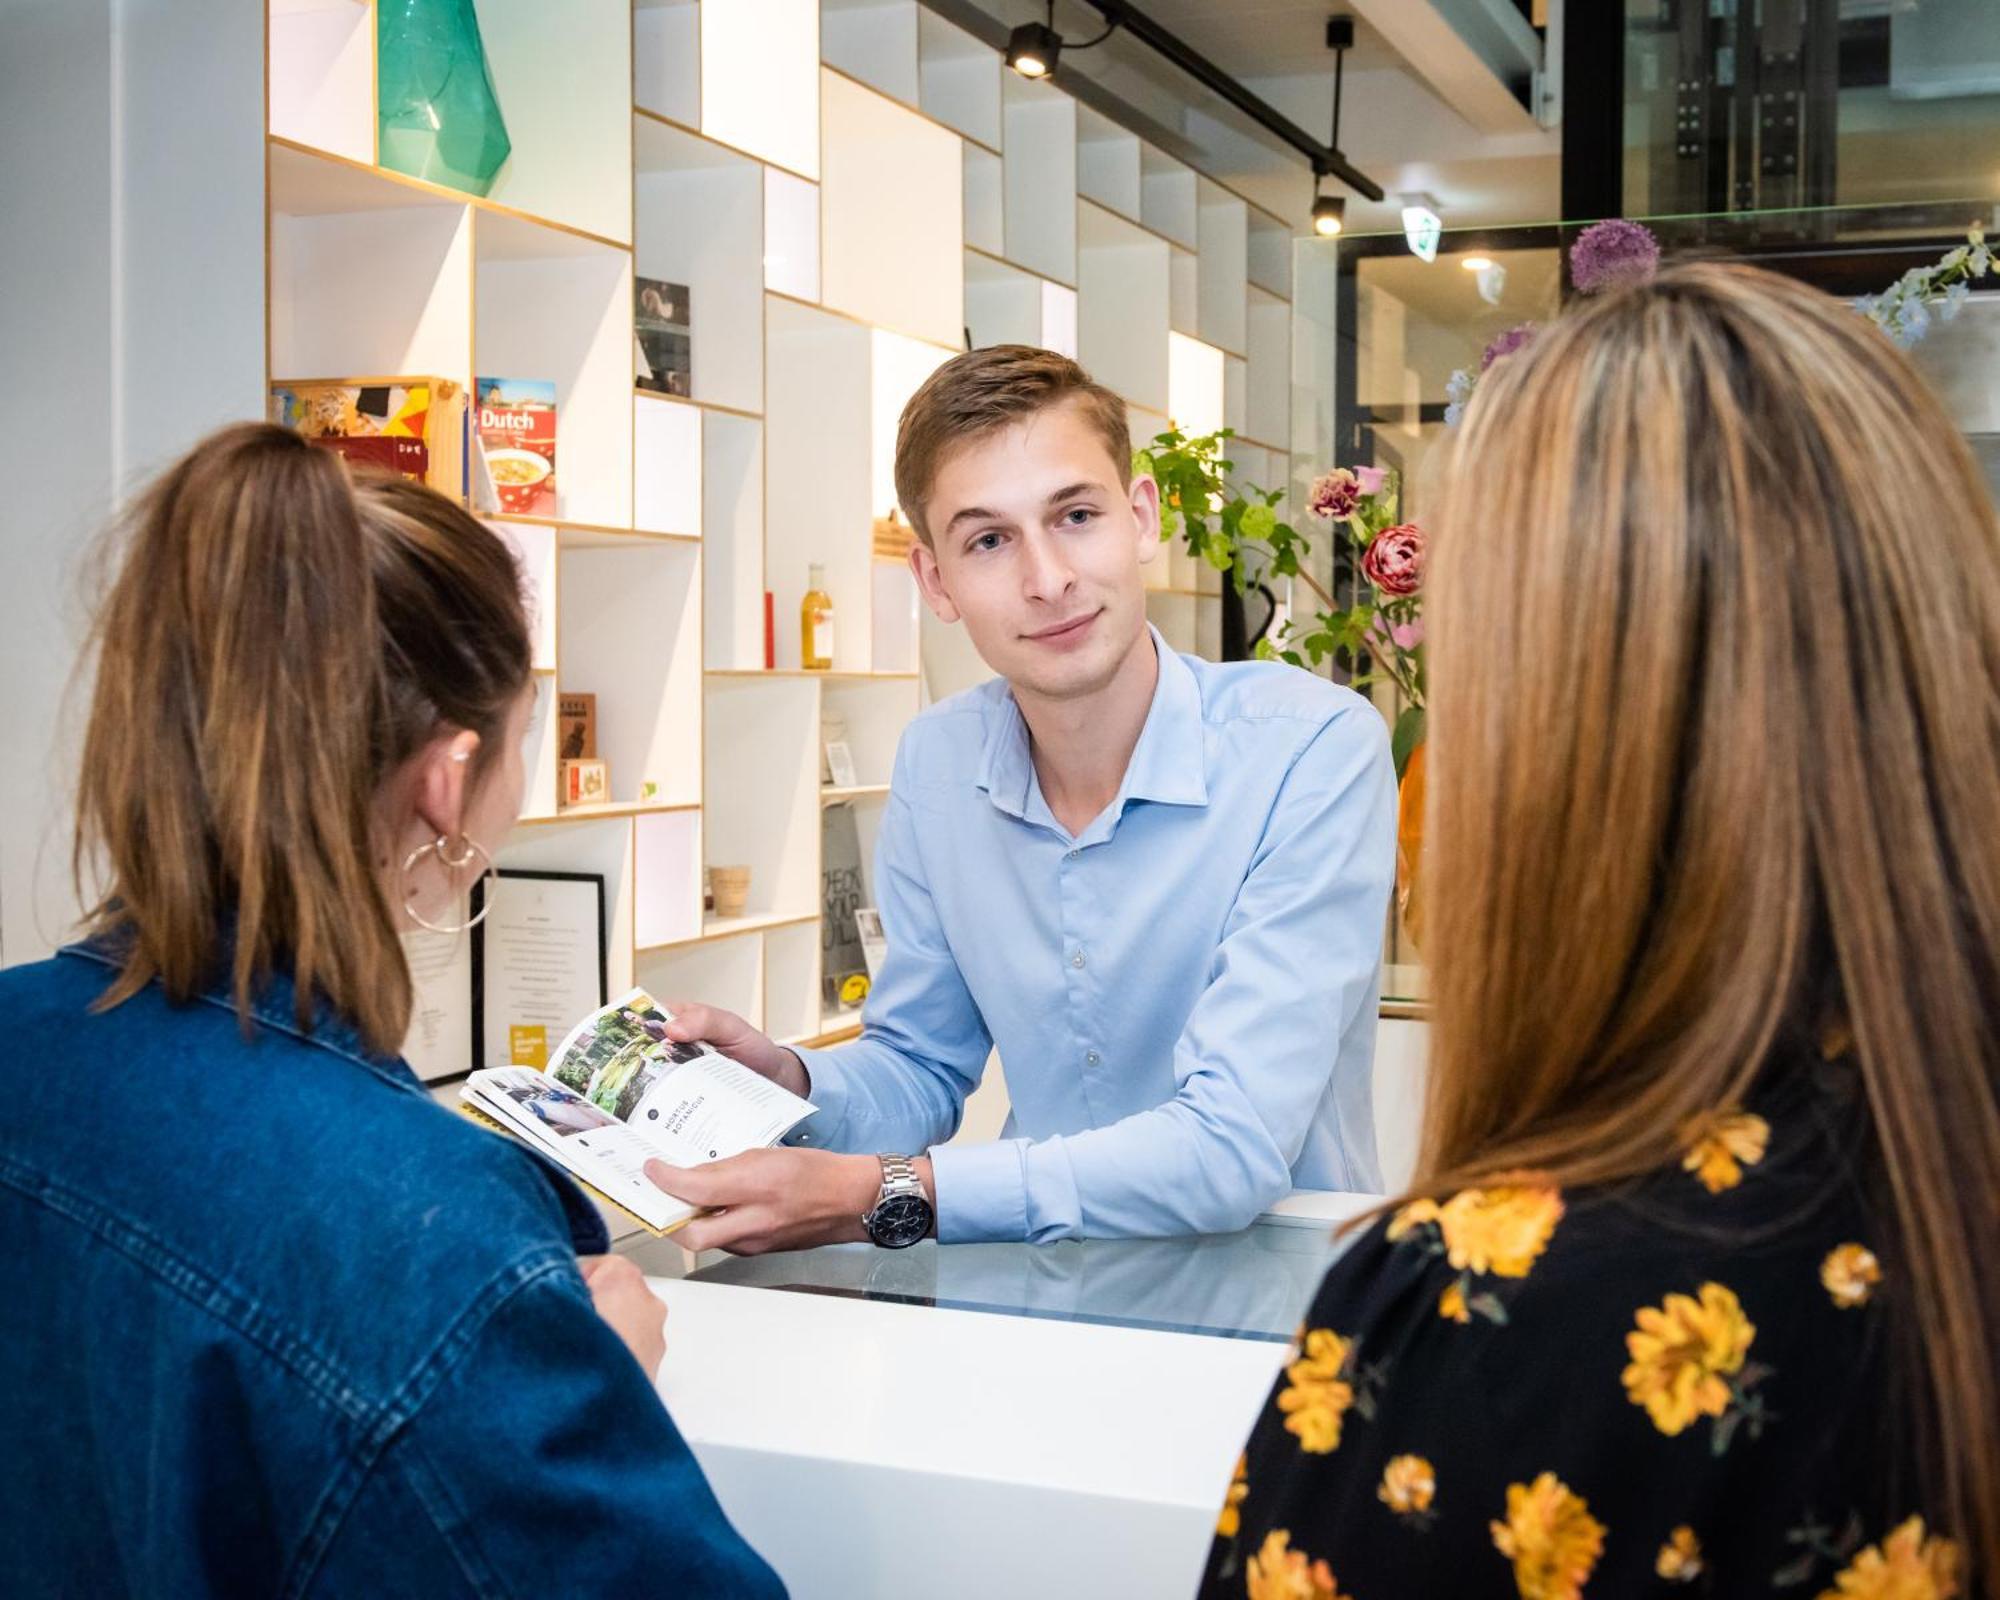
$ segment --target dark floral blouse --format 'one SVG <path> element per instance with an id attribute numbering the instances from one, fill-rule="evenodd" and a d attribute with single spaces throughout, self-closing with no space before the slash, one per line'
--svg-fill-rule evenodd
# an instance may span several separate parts
<path id="1" fill-rule="evenodd" d="M 1898 1440 L 1884 1317 L 1896 1291 L 1857 1174 L 1866 1125 L 1851 1067 L 1807 1050 L 1747 1107 L 1721 1110 L 1682 1130 L 1682 1164 L 1633 1185 L 1566 1193 L 1528 1180 L 1414 1202 L 1374 1225 L 1329 1271 L 1229 1486 L 1200 1594 L 1262 1600 L 1513 1600 L 1694 1595 L 1850 1600 L 1940 1600 L 1972 1592 L 1957 1546 L 1927 1525 Z"/>

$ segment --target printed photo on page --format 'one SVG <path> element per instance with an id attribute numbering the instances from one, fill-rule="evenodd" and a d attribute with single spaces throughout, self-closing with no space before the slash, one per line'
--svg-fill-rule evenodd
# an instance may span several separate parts
<path id="1" fill-rule="evenodd" d="M 516 1066 L 473 1072 L 460 1094 L 463 1103 L 529 1141 L 588 1184 L 656 1229 L 671 1230 L 695 1210 L 663 1194 L 643 1176 L 644 1161 L 656 1157 L 678 1166 L 696 1165 L 776 1143 L 816 1109 L 808 1102 L 702 1044 L 679 1044 L 666 1037 L 670 1016 L 644 989 L 635 989 L 578 1022 L 544 1070 Z"/>

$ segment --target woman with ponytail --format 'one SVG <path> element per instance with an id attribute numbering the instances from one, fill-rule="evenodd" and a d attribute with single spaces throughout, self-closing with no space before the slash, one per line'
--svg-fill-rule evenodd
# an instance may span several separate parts
<path id="1" fill-rule="evenodd" d="M 0 1228 L 14 1272 L 0 1309 L 0 1569 L 9 1595 L 253 1596 L 775 1595 L 777 1581 L 730 1528 L 653 1389 L 663 1313 L 632 1267 L 609 1257 L 602 1220 L 559 1172 L 437 1107 L 398 1055 L 413 1005 L 402 932 L 450 925 L 519 807 L 531 693 L 529 637 L 513 561 L 499 539 L 449 500 L 402 480 L 351 478 L 343 461 L 276 427 L 243 424 L 213 436 L 167 472 L 128 517 L 94 638 L 95 678 L 77 805 L 78 880 L 99 886 L 83 940 L 49 961 L 0 972 L 0 1012 L 9 1022 L 7 1118 L 0 1125 Z"/>
<path id="2" fill-rule="evenodd" d="M 1429 958 L 1435 1023 L 1418 1177 L 1329 1272 L 1230 1490 L 1203 1595 L 1540 1597 L 1688 1595 L 1933 1600 L 2000 1594 L 2000 521 L 1965 443 L 1905 357 L 1853 310 L 1797 283 L 1749 268 L 1692 264 L 1582 307 L 1491 368 L 1453 446 L 1430 583 Z"/>

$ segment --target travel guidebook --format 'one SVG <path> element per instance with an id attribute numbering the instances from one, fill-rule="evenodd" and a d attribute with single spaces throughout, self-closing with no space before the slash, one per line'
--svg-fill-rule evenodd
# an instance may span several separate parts
<path id="1" fill-rule="evenodd" d="M 593 1191 L 657 1233 L 671 1233 L 699 1210 L 663 1192 L 644 1175 L 644 1164 L 655 1157 L 675 1166 L 692 1166 L 775 1144 L 817 1108 L 704 1044 L 679 1044 L 666 1037 L 670 1016 L 644 989 L 634 989 L 581 1021 L 568 1035 L 546 1069 L 512 1066 L 474 1071 L 461 1090 L 462 1109 L 543 1152 Z"/>

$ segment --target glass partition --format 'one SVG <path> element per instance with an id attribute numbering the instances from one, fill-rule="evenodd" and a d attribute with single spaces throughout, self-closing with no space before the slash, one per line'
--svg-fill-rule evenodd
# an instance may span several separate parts
<path id="1" fill-rule="evenodd" d="M 1551 222 L 1504 228 L 1446 231 L 1434 260 L 1418 258 L 1402 234 L 1362 234 L 1297 242 L 1290 515 L 1313 541 L 1305 581 L 1292 585 L 1290 610 L 1301 619 L 1355 594 L 1350 552 L 1302 513 L 1312 478 L 1336 465 L 1396 468 L 1402 479 L 1401 519 L 1423 523 L 1435 501 L 1454 372 L 1477 372 L 1488 343 L 1508 329 L 1554 316 L 1564 299 L 1566 252 L 1585 224 Z M 1642 218 L 1669 259 L 1747 259 L 1852 299 L 1879 294 L 1913 267 L 1930 267 L 1978 224 L 2000 242 L 2000 201 L 1976 195 L 1903 204 Z M 1939 319 L 1911 353 L 1939 389 L 2000 491 L 2000 271 L 1988 275 L 1949 325 Z M 1390 998 L 1415 998 L 1422 986 L 1416 947 L 1399 920 L 1388 946 Z M 1379 684 L 1372 691 L 1392 721 L 1402 708 L 1392 688 Z"/>

